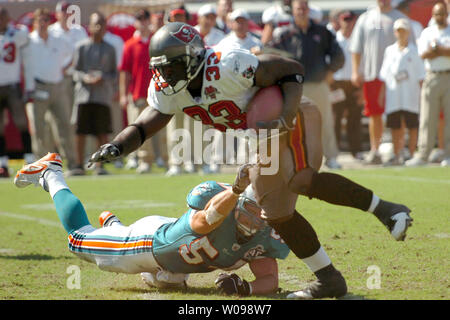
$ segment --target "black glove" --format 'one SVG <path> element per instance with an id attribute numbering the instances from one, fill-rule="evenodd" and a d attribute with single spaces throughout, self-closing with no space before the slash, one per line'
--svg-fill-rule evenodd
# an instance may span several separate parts
<path id="1" fill-rule="evenodd" d="M 215 283 L 221 293 L 223 293 L 227 295 L 231 295 L 236 294 L 240 296 L 249 296 L 251 292 L 250 291 L 250 285 L 247 281 L 242 279 L 234 273 L 230 274 L 225 273 L 221 273 L 215 281 Z"/>
<path id="2" fill-rule="evenodd" d="M 294 130 L 296 124 L 292 121 L 290 124 L 282 115 L 278 118 L 270 121 L 258 121 L 256 124 L 257 127 L 261 129 L 269 129 L 290 130 Z"/>
<path id="3" fill-rule="evenodd" d="M 98 162 L 108 162 L 116 159 L 120 157 L 121 153 L 120 149 L 119 148 L 116 144 L 111 143 L 107 143 L 107 144 L 102 145 L 96 152 L 92 154 L 88 162 L 88 166 L 90 167 L 93 163 Z"/>
<path id="4" fill-rule="evenodd" d="M 238 169 L 238 173 L 236 177 L 235 181 L 232 187 L 233 193 L 238 194 L 240 194 L 245 191 L 245 190 L 250 183 L 249 173 L 249 169 L 254 165 L 250 164 L 243 164 L 245 165 L 241 165 Z"/>

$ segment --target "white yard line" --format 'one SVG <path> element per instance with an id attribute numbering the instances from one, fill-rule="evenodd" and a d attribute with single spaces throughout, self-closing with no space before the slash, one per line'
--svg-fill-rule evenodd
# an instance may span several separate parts
<path id="1" fill-rule="evenodd" d="M 62 228 L 62 226 L 60 222 L 58 222 L 51 220 L 37 217 L 29 215 L 13 213 L 8 212 L 0 211 L 0 217 L 7 217 L 15 219 L 30 221 L 36 222 L 45 225 L 55 227 Z"/>
<path id="2" fill-rule="evenodd" d="M 362 175 L 367 176 L 371 178 L 378 179 L 387 179 L 405 181 L 420 182 L 427 183 L 431 183 L 446 184 L 450 185 L 450 179 L 431 179 L 419 177 L 409 176 L 387 175 L 385 174 L 358 172 L 358 175 Z"/>

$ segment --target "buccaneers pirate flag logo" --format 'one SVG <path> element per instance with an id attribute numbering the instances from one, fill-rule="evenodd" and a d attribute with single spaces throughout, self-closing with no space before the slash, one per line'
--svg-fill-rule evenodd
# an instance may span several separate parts
<path id="1" fill-rule="evenodd" d="M 178 39 L 186 43 L 189 43 L 197 36 L 201 37 L 197 30 L 192 27 L 188 25 L 184 25 L 176 32 L 171 32 L 171 36 L 172 35 Z"/>

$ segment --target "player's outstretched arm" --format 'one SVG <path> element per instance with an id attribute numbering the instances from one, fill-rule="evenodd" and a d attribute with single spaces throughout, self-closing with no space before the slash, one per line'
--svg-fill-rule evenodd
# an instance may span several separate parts
<path id="1" fill-rule="evenodd" d="M 261 87 L 266 87 L 274 85 L 279 85 L 283 93 L 283 97 L 284 101 L 283 106 L 283 110 L 281 116 L 282 120 L 279 124 L 285 127 L 290 128 L 298 110 L 302 95 L 302 86 L 304 71 L 303 66 L 298 62 L 294 60 L 275 55 L 266 54 L 258 56 L 259 63 L 255 75 L 255 85 Z M 266 128 L 280 128 L 274 119 L 273 126 L 266 124 Z M 265 127 L 262 123 L 260 127 Z"/>
<path id="2" fill-rule="evenodd" d="M 171 119 L 173 115 L 164 114 L 151 107 L 146 107 L 133 124 L 131 124 L 119 133 L 111 142 L 101 146 L 90 158 L 89 163 L 111 161 L 128 154 L 139 148 L 143 144 L 145 140 L 151 137 L 160 130 L 166 126 Z"/>

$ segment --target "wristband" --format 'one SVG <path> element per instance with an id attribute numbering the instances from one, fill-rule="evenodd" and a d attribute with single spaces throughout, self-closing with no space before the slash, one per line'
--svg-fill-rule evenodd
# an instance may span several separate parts
<path id="1" fill-rule="evenodd" d="M 120 154 L 124 153 L 123 152 L 123 145 L 121 143 L 117 142 L 116 142 L 112 141 L 114 142 L 109 143 L 115 146 L 119 151 Z"/>

